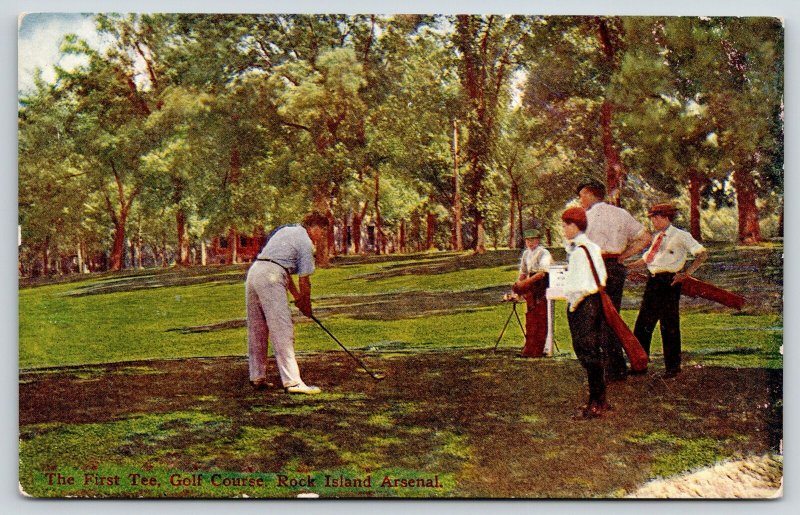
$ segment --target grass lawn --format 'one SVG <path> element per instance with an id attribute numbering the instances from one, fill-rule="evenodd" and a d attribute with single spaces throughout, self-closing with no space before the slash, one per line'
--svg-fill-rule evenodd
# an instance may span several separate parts
<path id="1" fill-rule="evenodd" d="M 315 313 L 341 341 L 388 377 L 382 383 L 371 380 L 314 324 L 297 315 L 297 348 L 304 377 L 324 388 L 322 396 L 296 399 L 277 390 L 254 392 L 247 383 L 243 266 L 153 270 L 101 275 L 20 289 L 20 478 L 27 492 L 39 496 L 291 497 L 306 491 L 324 496 L 501 497 L 618 497 L 653 477 L 665 477 L 730 458 L 775 451 L 782 437 L 782 275 L 775 270 L 781 248 L 740 249 L 716 246 L 702 277 L 747 296 L 749 303 L 741 313 L 697 299 L 683 299 L 682 330 L 685 375 L 678 382 L 666 383 L 654 374 L 609 387 L 616 414 L 607 420 L 575 423 L 570 415 L 585 398 L 585 374 L 573 356 L 563 302 L 556 302 L 555 331 L 558 353 L 552 359 L 526 360 L 515 357 L 523 342 L 518 326 L 510 325 L 496 353 L 491 352 L 512 305 L 498 302 L 516 276 L 517 251 L 495 251 L 482 256 L 451 253 L 337 258 L 332 268 L 318 270 L 312 278 Z M 633 284 L 627 291 L 622 316 L 632 327 L 642 287 Z M 663 368 L 657 331 L 651 367 L 656 372 Z"/>

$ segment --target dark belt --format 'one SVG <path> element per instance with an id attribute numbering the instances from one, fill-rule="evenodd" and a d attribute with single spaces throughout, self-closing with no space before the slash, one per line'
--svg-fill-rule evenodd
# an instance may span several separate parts
<path id="1" fill-rule="evenodd" d="M 601 256 L 604 261 L 607 260 L 617 260 L 621 255 L 621 253 L 601 253 Z"/>
<path id="2" fill-rule="evenodd" d="M 278 262 L 268 258 L 256 258 L 256 261 L 263 261 L 272 263 L 277 265 L 281 267 L 287 274 L 287 275 L 291 275 L 291 274 L 287 268 Z"/>
<path id="3" fill-rule="evenodd" d="M 673 278 L 676 274 L 677 273 L 669 272 L 661 272 L 653 274 L 653 273 L 648 272 L 651 278 L 664 279 L 670 278 L 669 279 Z"/>

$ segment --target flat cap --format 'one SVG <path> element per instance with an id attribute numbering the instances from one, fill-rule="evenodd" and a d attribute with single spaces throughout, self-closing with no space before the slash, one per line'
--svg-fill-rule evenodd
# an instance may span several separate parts
<path id="1" fill-rule="evenodd" d="M 673 205 L 669 203 L 660 203 L 652 206 L 648 211 L 648 217 L 652 216 L 659 215 L 667 217 L 674 217 L 677 213 L 677 208 Z"/>

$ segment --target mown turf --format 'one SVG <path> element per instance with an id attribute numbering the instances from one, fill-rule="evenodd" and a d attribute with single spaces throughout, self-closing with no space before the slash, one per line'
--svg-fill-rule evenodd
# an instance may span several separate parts
<path id="1" fill-rule="evenodd" d="M 21 289 L 20 294 L 20 367 L 27 368 L 177 357 L 241 355 L 245 352 L 243 266 L 198 269 L 154 271 L 86 279 L 82 281 Z M 499 251 L 482 256 L 448 253 L 378 258 L 372 261 L 361 258 L 340 258 L 333 268 L 318 270 L 312 278 L 315 311 L 346 344 L 356 347 L 419 349 L 493 346 L 511 307 L 498 301 L 515 277 L 517 252 Z M 715 363 L 748 366 L 780 366 L 779 348 L 782 337 L 782 313 L 771 304 L 783 287 L 771 268 L 777 250 L 749 251 L 745 262 L 711 263 L 706 271 L 715 282 L 723 283 L 746 267 L 754 279 L 731 288 L 737 291 L 760 284 L 760 289 L 749 294 L 750 302 L 742 314 L 706 301 L 684 298 L 686 309 L 682 321 L 685 349 L 709 352 L 742 349 L 746 352 L 714 355 Z M 298 315 L 297 349 L 301 352 L 330 350 L 335 346 L 319 328 Z M 567 353 L 570 347 L 563 302 L 556 302 L 555 332 L 558 345 Z M 630 325 L 635 320 L 641 286 L 629 284 L 622 315 Z M 512 327 L 505 346 L 519 336 Z M 734 258 L 733 249 L 716 253 Z M 661 345 L 657 334 L 654 349 Z M 204 332 L 190 332 L 197 327 Z"/>
<path id="2" fill-rule="evenodd" d="M 651 374 L 609 387 L 614 416 L 598 421 L 572 420 L 576 407 L 585 401 L 585 374 L 573 355 L 562 301 L 555 304 L 556 356 L 539 361 L 516 358 L 523 339 L 513 319 L 495 353 L 491 351 L 513 306 L 498 301 L 516 276 L 517 251 L 500 251 L 481 256 L 453 253 L 337 258 L 332 268 L 318 270 L 312 277 L 315 313 L 338 338 L 388 378 L 374 383 L 314 324 L 297 316 L 297 346 L 304 378 L 325 388 L 320 397 L 290 397 L 277 390 L 256 393 L 247 385 L 246 336 L 244 325 L 244 266 L 156 270 L 111 274 L 22 287 L 20 294 L 20 477 L 25 492 L 38 496 L 292 497 L 307 491 L 324 496 L 501 497 L 615 497 L 625 495 L 650 478 L 668 476 L 728 458 L 777 451 L 782 441 L 782 282 L 780 248 L 712 247 L 712 259 L 701 277 L 746 295 L 749 303 L 741 313 L 698 299 L 683 299 L 682 323 L 684 373 L 675 381 L 663 381 L 654 374 L 663 368 L 658 331 L 654 336 Z M 626 287 L 622 316 L 632 326 L 642 289 L 632 283 Z M 407 485 L 408 480 L 436 483 L 432 486 Z M 271 363 L 272 382 L 280 382 Z"/>
<path id="3" fill-rule="evenodd" d="M 668 476 L 730 458 L 777 451 L 782 438 L 781 370 L 689 366 L 677 380 L 663 381 L 656 374 L 664 369 L 654 364 L 652 374 L 609 386 L 609 400 L 616 406 L 611 416 L 598 420 L 572 419 L 586 395 L 585 374 L 575 360 L 522 359 L 507 351 L 454 350 L 369 358 L 372 365 L 386 372 L 386 380 L 377 383 L 358 370 L 342 351 L 300 358 L 305 379 L 324 387 L 320 396 L 294 397 L 275 389 L 255 393 L 248 385 L 244 358 L 191 359 L 147 362 L 158 374 L 130 375 L 125 364 L 97 365 L 88 381 L 86 368 L 67 368 L 56 374 L 38 370 L 23 374 L 20 389 L 20 479 L 26 492 L 38 496 L 88 495 L 97 496 L 293 497 L 305 491 L 325 496 L 504 497 L 617 497 L 630 493 L 649 479 Z M 212 475 L 264 480 L 261 486 L 222 487 L 209 484 Z M 396 479 L 438 479 L 439 487 L 380 486 L 386 476 Z M 326 478 L 371 479 L 370 486 L 325 487 Z M 280 476 L 304 478 L 311 475 L 316 485 L 280 486 Z M 157 486 L 131 485 L 129 473 L 156 478 Z M 172 484 L 169 478 L 199 476 L 206 478 L 202 484 Z M 53 473 L 75 477 L 75 485 L 49 484 Z M 95 484 L 96 476 L 119 477 L 119 484 Z"/>

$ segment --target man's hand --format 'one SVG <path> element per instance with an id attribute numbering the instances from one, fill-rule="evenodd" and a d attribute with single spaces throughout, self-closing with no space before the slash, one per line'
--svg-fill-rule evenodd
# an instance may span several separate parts
<path id="1" fill-rule="evenodd" d="M 302 297 L 295 300 L 295 304 L 302 314 L 310 318 L 312 315 L 312 307 L 310 299 Z"/>
<path id="2" fill-rule="evenodd" d="M 684 281 L 686 278 L 690 276 L 690 274 L 683 272 L 680 272 L 676 273 L 673 280 L 671 284 L 673 286 Z"/>

